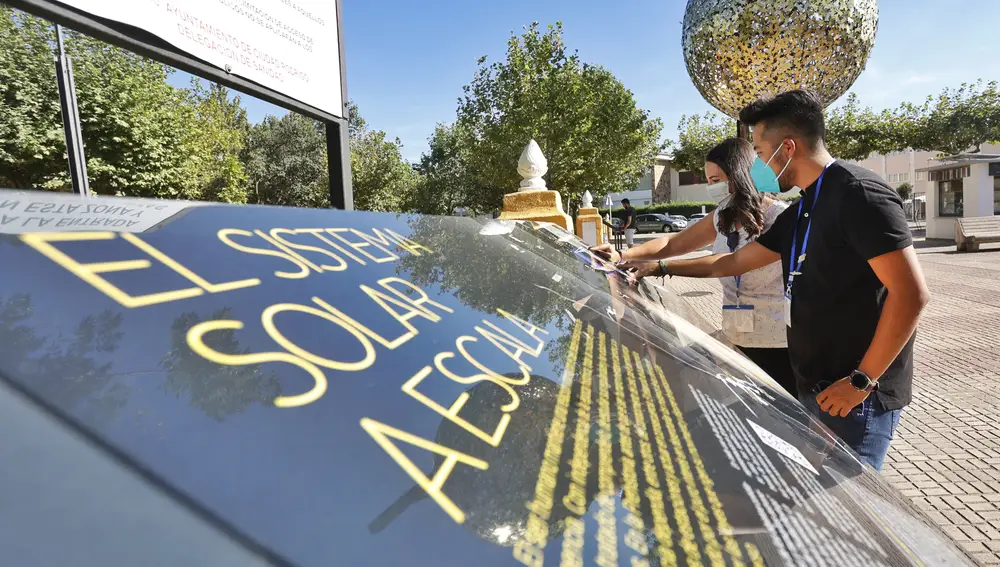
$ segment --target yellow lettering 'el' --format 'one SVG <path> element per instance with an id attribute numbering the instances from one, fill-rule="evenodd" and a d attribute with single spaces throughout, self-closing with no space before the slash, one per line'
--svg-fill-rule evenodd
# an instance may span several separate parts
<path id="1" fill-rule="evenodd" d="M 362 418 L 360 424 L 372 437 L 400 466 L 455 522 L 460 524 L 465 521 L 465 514 L 442 490 L 443 486 L 458 462 L 480 470 L 485 470 L 489 467 L 487 462 L 450 448 L 427 440 L 368 418 Z M 444 461 L 431 479 L 405 455 L 393 442 L 390 438 L 400 441 L 445 457 Z"/>
<path id="2" fill-rule="evenodd" d="M 125 307 L 134 308 L 184 299 L 204 294 L 202 289 L 197 287 L 138 296 L 130 295 L 97 274 L 146 269 L 153 265 L 147 260 L 133 260 L 84 264 L 75 260 L 51 244 L 51 242 L 107 241 L 116 239 L 117 235 L 112 232 L 67 232 L 63 233 L 30 233 L 21 235 L 20 239 L 40 253 Z"/>
<path id="3" fill-rule="evenodd" d="M 308 306 L 287 303 L 271 305 L 262 312 L 261 316 L 262 326 L 270 337 L 289 352 L 317 365 L 335 370 L 346 371 L 360 371 L 369 368 L 375 360 L 376 354 L 371 341 L 363 334 L 349 324 L 330 313 Z M 354 362 L 337 361 L 319 356 L 300 347 L 285 337 L 277 328 L 273 318 L 278 314 L 286 311 L 303 313 L 316 316 L 331 322 L 345 330 L 358 340 L 365 352 L 361 360 Z"/>
<path id="4" fill-rule="evenodd" d="M 196 325 L 189 330 L 186 337 L 187 343 L 191 350 L 213 363 L 230 366 L 239 366 L 277 362 L 284 362 L 301 368 L 311 376 L 314 382 L 314 387 L 306 393 L 294 396 L 279 396 L 273 401 L 277 407 L 286 408 L 302 406 L 314 402 L 323 396 L 327 388 L 327 381 L 324 373 L 316 366 L 294 355 L 284 352 L 270 352 L 247 354 L 231 354 L 221 353 L 204 344 L 204 336 L 210 332 L 220 330 L 240 330 L 244 326 L 242 322 L 234 320 L 213 320 Z"/>
<path id="5" fill-rule="evenodd" d="M 152 257 L 159 261 L 190 281 L 210 293 L 217 293 L 261 285 L 261 280 L 257 278 L 214 284 L 202 278 L 189 269 L 174 260 L 156 248 L 130 233 L 122 233 L 121 237 Z"/>

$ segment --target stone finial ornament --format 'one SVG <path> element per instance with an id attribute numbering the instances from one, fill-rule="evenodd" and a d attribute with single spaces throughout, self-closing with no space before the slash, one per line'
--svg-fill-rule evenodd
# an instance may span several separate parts
<path id="1" fill-rule="evenodd" d="M 536 141 L 532 139 L 527 145 L 522 153 L 518 162 L 518 172 L 523 178 L 520 184 L 519 192 L 539 191 L 547 189 L 543 176 L 548 172 L 547 161 Z"/>

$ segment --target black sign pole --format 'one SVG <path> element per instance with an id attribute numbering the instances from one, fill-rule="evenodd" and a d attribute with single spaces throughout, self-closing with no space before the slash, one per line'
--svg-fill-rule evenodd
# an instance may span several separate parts
<path id="1" fill-rule="evenodd" d="M 197 76 L 208 79 L 279 106 L 323 122 L 330 128 L 330 123 L 341 125 L 339 139 L 338 146 L 331 145 L 328 133 L 328 151 L 331 160 L 340 155 L 341 163 L 330 167 L 332 205 L 343 204 L 345 209 L 353 209 L 353 199 L 350 182 L 350 166 L 346 119 L 308 105 L 279 92 L 233 74 L 181 51 L 159 38 L 140 29 L 97 17 L 51 0 L 0 0 L 0 2 L 50 21 L 70 28 L 95 38 L 169 65 Z M 341 66 L 344 61 L 341 9 L 338 1 L 338 26 L 341 48 Z M 343 115 L 347 116 L 346 80 L 342 68 L 341 89 L 344 96 Z"/>
<path id="2" fill-rule="evenodd" d="M 331 120 L 326 121 L 326 129 L 330 191 L 332 208 L 346 210 L 354 210 L 354 205 L 350 154 L 349 125 L 349 108 L 346 75 L 346 59 L 344 45 L 342 6 L 341 0 L 337 0 L 336 4 L 340 74 L 340 83 L 343 119 Z"/>
<path id="3" fill-rule="evenodd" d="M 65 52 L 62 28 L 58 23 L 55 27 L 56 31 L 57 48 L 55 60 L 56 74 L 71 180 L 74 193 L 85 196 L 89 196 L 90 192 L 82 134 L 77 103 L 71 58 L 67 57 Z"/>

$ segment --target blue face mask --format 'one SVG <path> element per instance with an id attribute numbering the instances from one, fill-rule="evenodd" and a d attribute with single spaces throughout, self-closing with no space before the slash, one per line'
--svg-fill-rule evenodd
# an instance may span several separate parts
<path id="1" fill-rule="evenodd" d="M 781 149 L 779 146 L 766 163 L 758 157 L 755 160 L 750 171 L 753 180 L 758 191 L 764 193 L 780 193 L 781 191 L 778 181 L 790 164 L 790 160 L 785 165 L 781 172 L 776 175 L 770 167 L 770 163 Z"/>
<path id="2" fill-rule="evenodd" d="M 758 156 L 755 160 L 751 168 L 750 173 L 753 181 L 758 191 L 764 193 L 779 193 L 780 189 L 777 176 L 770 167 L 762 160 Z"/>

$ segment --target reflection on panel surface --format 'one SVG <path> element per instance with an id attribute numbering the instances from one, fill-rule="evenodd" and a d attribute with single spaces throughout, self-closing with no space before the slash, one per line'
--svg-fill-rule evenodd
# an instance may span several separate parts
<path id="1" fill-rule="evenodd" d="M 59 412 L 237 531 L 295 565 L 838 565 L 964 565 L 968 562 L 947 537 L 833 439 L 757 369 L 707 334 L 702 318 L 668 290 L 651 286 L 631 289 L 620 275 L 582 250 L 582 242 L 548 225 L 284 208 L 200 206 L 183 211 L 143 232 L 35 232 L 0 235 L 0 258 L 9 267 L 0 283 L 0 376 Z"/>

